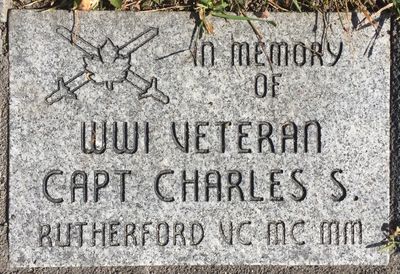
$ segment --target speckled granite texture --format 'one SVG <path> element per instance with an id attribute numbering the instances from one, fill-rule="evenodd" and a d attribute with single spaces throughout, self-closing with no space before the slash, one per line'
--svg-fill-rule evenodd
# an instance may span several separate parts
<path id="1" fill-rule="evenodd" d="M 38 13 L 30 11 L 13 11 L 9 21 L 10 69 L 10 123 L 9 240 L 10 261 L 12 266 L 61 266 L 199 264 L 387 264 L 388 256 L 366 246 L 382 240 L 381 225 L 389 220 L 389 129 L 390 59 L 389 20 L 383 21 L 378 35 L 372 27 L 344 33 L 337 14 L 333 14 L 325 21 L 310 14 L 273 14 L 270 18 L 278 23 L 277 29 L 265 24 L 256 24 L 267 39 L 265 50 L 271 50 L 271 41 L 287 41 L 289 52 L 286 66 L 284 57 L 279 66 L 275 55 L 271 57 L 273 73 L 257 39 L 246 22 L 214 21 L 217 33 L 197 42 L 197 67 L 189 49 L 194 22 L 187 13 L 161 13 L 137 14 L 100 12 L 72 14 L 65 12 Z M 90 121 L 107 124 L 107 149 L 101 154 L 83 152 L 81 146 L 81 123 L 86 122 L 86 133 L 90 133 Z M 113 123 L 117 122 L 121 133 L 123 121 L 128 121 L 132 139 L 134 122 L 138 122 L 139 133 L 138 150 L 132 154 L 118 154 L 113 147 Z M 82 189 L 76 189 L 76 202 L 71 202 L 71 176 L 79 170 L 87 174 L 87 203 L 83 201 Z M 249 61 L 244 57 L 232 66 L 232 46 L 236 42 L 249 42 Z M 189 153 L 179 150 L 171 129 L 171 122 L 176 122 L 176 133 L 181 144 L 186 121 L 189 129 Z M 193 178 L 198 169 L 198 201 L 194 201 L 194 184 L 187 184 L 186 202 L 182 196 L 182 177 Z M 217 188 L 210 188 L 208 202 L 205 183 L 216 183 L 217 174 L 221 174 L 221 201 L 218 201 Z M 215 60 L 213 68 L 207 54 L 202 67 L 202 44 L 206 54 L 212 45 L 203 41 L 213 43 Z M 145 44 L 138 49 L 125 43 L 142 33 Z M 132 173 L 126 176 L 125 197 L 121 198 L 121 170 L 128 170 Z M 233 222 L 233 245 L 224 242 L 220 227 L 226 235 Z M 281 221 L 286 238 L 275 236 L 273 224 Z M 329 237 L 323 232 L 325 222 L 339 228 Z M 321 153 L 316 140 L 315 121 L 321 126 Z M 262 80 L 267 79 L 267 94 L 263 96 L 263 84 L 259 82 L 256 95 L 254 79 Z M 290 137 L 294 127 L 292 121 L 297 127 L 297 153 Z M 221 122 L 227 121 L 225 142 L 221 142 Z M 48 189 L 43 187 L 46 175 L 53 170 L 59 171 L 48 180 Z M 309 137 L 305 142 L 305 124 L 313 121 Z M 270 138 L 258 145 L 270 126 L 273 130 Z M 155 185 L 157 175 L 164 170 L 159 186 Z M 109 184 L 103 188 L 105 173 L 109 174 Z M 317 43 L 321 43 L 323 55 L 319 58 Z M 275 97 L 271 97 L 274 74 L 275 78 Z M 70 244 L 64 236 L 70 227 Z M 89 147 L 91 141 L 88 135 L 84 147 Z M 98 127 L 96 139 L 101 138 L 101 131 Z M 67 30 L 73 28 L 76 32 L 70 36 Z M 118 148 L 123 144 L 121 138 L 117 138 Z M 302 50 L 307 53 L 303 66 Z M 82 176 L 78 177 L 76 184 L 82 183 Z M 111 20 L 118 24 L 105 24 Z M 243 44 L 243 56 L 247 45 Z"/>
<path id="2" fill-rule="evenodd" d="M 7 17 L 8 11 L 12 6 L 12 1 L 10 0 L 0 0 L 0 22 L 7 22 Z"/>

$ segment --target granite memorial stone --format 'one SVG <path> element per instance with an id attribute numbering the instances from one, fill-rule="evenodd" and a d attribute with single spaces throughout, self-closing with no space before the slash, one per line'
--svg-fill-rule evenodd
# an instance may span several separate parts
<path id="1" fill-rule="evenodd" d="M 382 240 L 381 226 L 389 219 L 389 137 L 390 57 L 389 20 L 382 20 L 377 27 L 354 27 L 346 14 L 330 14 L 325 19 L 313 14 L 274 13 L 268 19 L 276 22 L 276 27 L 264 22 L 253 22 L 262 37 L 258 37 L 247 22 L 212 19 L 216 33 L 199 35 L 194 31 L 195 21 L 188 13 L 152 13 L 92 12 L 88 13 L 12 11 L 9 19 L 10 77 L 10 136 L 9 219 L 10 261 L 13 266 L 64 266 L 210 264 L 263 264 L 286 265 L 311 264 L 388 264 L 388 255 L 366 246 Z"/>

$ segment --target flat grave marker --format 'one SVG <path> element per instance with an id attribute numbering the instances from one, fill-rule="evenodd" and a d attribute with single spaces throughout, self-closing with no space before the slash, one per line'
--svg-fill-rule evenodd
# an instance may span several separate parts
<path id="1" fill-rule="evenodd" d="M 381 226 L 389 219 L 389 137 L 390 57 L 389 20 L 382 21 L 377 33 L 373 27 L 344 31 L 338 14 L 330 14 L 326 22 L 312 14 L 275 13 L 270 16 L 278 26 L 254 22 L 265 39 L 260 42 L 247 22 L 215 20 L 215 35 L 205 35 L 199 40 L 193 35 L 194 21 L 188 13 L 145 13 L 99 12 L 81 13 L 57 12 L 12 11 L 10 18 L 10 176 L 9 181 L 10 259 L 13 266 L 79 266 L 200 264 L 258 264 L 289 265 L 312 264 L 388 264 L 388 255 L 366 247 L 382 239 Z"/>

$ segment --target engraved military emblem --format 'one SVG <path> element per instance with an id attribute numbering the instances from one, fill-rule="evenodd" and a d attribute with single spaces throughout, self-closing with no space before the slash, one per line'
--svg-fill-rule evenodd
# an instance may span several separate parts
<path id="1" fill-rule="evenodd" d="M 157 78 L 146 79 L 133 71 L 131 65 L 131 55 L 158 35 L 158 28 L 149 28 L 138 35 L 121 46 L 116 46 L 108 37 L 102 45 L 96 47 L 91 43 L 66 28 L 61 26 L 56 29 L 56 32 L 64 39 L 70 42 L 70 44 L 80 50 L 83 54 L 83 68 L 75 75 L 66 81 L 63 77 L 58 78 L 58 87 L 45 98 L 45 102 L 51 105 L 63 99 L 78 99 L 76 92 L 85 85 L 89 83 L 93 83 L 97 85 L 103 85 L 110 91 L 114 89 L 114 84 L 119 83 L 126 82 L 136 89 L 139 99 L 151 98 L 164 104 L 169 104 L 169 97 L 157 88 Z"/>

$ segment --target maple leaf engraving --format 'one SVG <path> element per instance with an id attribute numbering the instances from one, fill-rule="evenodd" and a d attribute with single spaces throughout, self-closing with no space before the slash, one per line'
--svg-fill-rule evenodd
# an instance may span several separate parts
<path id="1" fill-rule="evenodd" d="M 113 44 L 113 42 L 108 38 L 105 43 L 98 48 L 98 56 L 84 57 L 84 67 L 87 72 L 89 72 L 89 78 L 96 83 L 101 84 L 105 84 L 108 89 L 111 90 L 113 89 L 113 83 L 118 82 L 122 82 L 126 79 L 127 72 L 130 67 L 130 57 L 126 57 L 119 54 L 119 48 Z"/>

